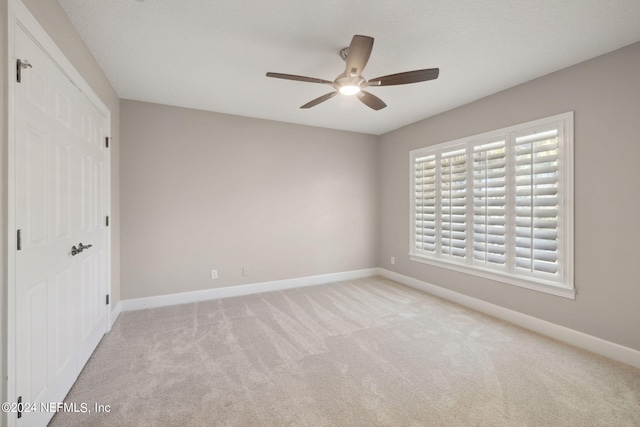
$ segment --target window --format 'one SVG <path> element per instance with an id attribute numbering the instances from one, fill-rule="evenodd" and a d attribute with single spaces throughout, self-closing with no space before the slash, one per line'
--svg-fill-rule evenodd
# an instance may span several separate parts
<path id="1" fill-rule="evenodd" d="M 411 151 L 411 259 L 461 271 L 574 299 L 573 274 L 573 175 L 573 112 L 560 115 L 450 142 Z"/>

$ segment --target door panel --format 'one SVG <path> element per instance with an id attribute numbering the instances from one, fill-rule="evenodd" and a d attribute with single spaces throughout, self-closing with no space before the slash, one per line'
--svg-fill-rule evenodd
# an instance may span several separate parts
<path id="1" fill-rule="evenodd" d="M 59 90 L 55 90 L 55 106 L 54 115 L 57 121 L 62 125 L 67 128 L 71 128 L 71 99 L 66 94 Z"/>
<path id="2" fill-rule="evenodd" d="M 40 399 L 46 396 L 48 389 L 48 336 L 47 331 L 48 309 L 48 294 L 47 296 L 48 282 L 44 280 L 29 288 L 26 297 L 29 314 L 27 320 L 28 323 L 27 328 L 29 340 L 28 358 L 29 370 L 28 381 L 27 386 L 28 394 L 36 399 Z"/>
<path id="3" fill-rule="evenodd" d="M 92 299 L 96 297 L 93 294 L 94 289 L 91 285 L 92 281 L 94 258 L 87 255 L 82 261 L 80 274 L 81 278 L 80 284 L 82 296 L 81 303 L 81 308 L 82 316 L 81 320 L 82 330 L 82 339 L 86 339 L 91 330 L 91 314 L 90 310 L 92 305 Z"/>
<path id="4" fill-rule="evenodd" d="M 25 231 L 24 235 L 27 246 L 32 247 L 46 245 L 47 239 L 47 226 L 46 222 L 47 206 L 47 141 L 46 134 L 33 128 L 27 129 L 25 153 L 26 160 L 24 178 L 24 196 L 26 200 L 25 213 L 29 226 Z"/>
<path id="5" fill-rule="evenodd" d="M 54 169 L 52 187 L 53 185 L 55 209 L 54 213 L 55 217 L 55 222 L 54 237 L 58 240 L 62 239 L 67 240 L 70 238 L 70 223 L 71 219 L 70 212 L 70 149 L 60 140 L 55 140 L 55 146 Z"/>
<path id="6" fill-rule="evenodd" d="M 72 311 L 73 297 L 72 292 L 71 273 L 70 269 L 65 269 L 57 274 L 54 293 L 56 300 L 53 308 L 54 326 L 58 339 L 55 349 L 55 363 L 54 368 L 57 376 L 69 365 L 73 363 L 73 341 L 74 335 L 73 330 L 72 317 L 67 314 Z"/>
<path id="7" fill-rule="evenodd" d="M 46 114 L 47 110 L 47 79 L 43 69 L 36 70 L 32 69 L 29 69 L 28 83 L 25 87 L 29 104 L 35 108 Z"/>
<path id="8" fill-rule="evenodd" d="M 80 211 L 82 227 L 81 228 L 83 232 L 90 232 L 92 227 L 92 212 L 91 208 L 92 194 L 91 176 L 92 168 L 91 160 L 89 156 L 83 156 L 81 160 L 81 190 Z"/>

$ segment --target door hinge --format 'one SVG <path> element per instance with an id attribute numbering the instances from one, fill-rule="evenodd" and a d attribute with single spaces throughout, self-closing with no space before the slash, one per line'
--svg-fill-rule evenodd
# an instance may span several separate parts
<path id="1" fill-rule="evenodd" d="M 109 305 L 110 303 L 109 293 L 108 295 L 107 293 L 106 298 L 106 305 Z"/>
<path id="2" fill-rule="evenodd" d="M 107 228 L 109 225 L 109 216 L 106 216 L 106 220 L 105 222 Z"/>
<path id="3" fill-rule="evenodd" d="M 108 148 L 109 148 L 109 142 L 110 138 L 108 136 L 106 137 L 105 138 L 105 147 Z"/>
<path id="4" fill-rule="evenodd" d="M 17 249 L 18 251 L 22 250 L 21 239 L 22 236 L 20 235 L 22 234 L 21 229 L 18 229 L 17 232 Z"/>
<path id="5" fill-rule="evenodd" d="M 17 418 L 21 418 L 22 416 L 22 396 L 19 396 L 17 400 Z"/>
<path id="6" fill-rule="evenodd" d="M 32 64 L 29 64 L 28 60 L 24 60 L 18 59 L 16 65 L 16 79 L 18 83 L 21 83 L 21 79 L 22 69 L 27 68 L 32 68 Z"/>

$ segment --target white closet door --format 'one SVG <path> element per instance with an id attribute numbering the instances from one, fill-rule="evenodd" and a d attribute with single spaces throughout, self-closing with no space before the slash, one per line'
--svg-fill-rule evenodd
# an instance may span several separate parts
<path id="1" fill-rule="evenodd" d="M 107 307 L 105 298 L 107 293 L 107 240 L 106 220 L 107 210 L 107 167 L 105 151 L 106 120 L 92 104 L 84 97 L 79 97 L 80 133 L 76 151 L 77 161 L 72 165 L 79 182 L 77 206 L 79 216 L 75 233 L 77 242 L 90 247 L 76 257 L 80 267 L 75 271 L 80 290 L 80 348 L 79 357 L 82 366 L 86 363 L 105 332 L 107 321 Z"/>
<path id="2" fill-rule="evenodd" d="M 23 412 L 20 425 L 45 426 L 54 413 L 40 411 L 40 402 L 61 402 L 107 328 L 106 283 L 105 229 L 98 216 L 105 216 L 106 190 L 105 151 L 94 147 L 99 133 L 104 134 L 105 120 L 56 65 L 20 27 L 15 28 L 15 56 L 33 66 L 22 70 L 20 83 L 15 83 L 15 122 L 16 154 L 15 161 L 16 227 L 20 232 L 20 247 L 15 256 L 16 293 L 15 298 L 16 391 L 24 403 L 38 404 L 38 412 Z M 92 247 L 76 255 L 70 250 L 81 242 Z M 91 141 L 84 141 L 86 132 L 92 132 Z"/>

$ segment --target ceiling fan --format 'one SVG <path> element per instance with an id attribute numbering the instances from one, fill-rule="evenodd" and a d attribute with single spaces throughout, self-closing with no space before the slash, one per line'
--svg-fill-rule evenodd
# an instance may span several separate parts
<path id="1" fill-rule="evenodd" d="M 336 90 L 315 99 L 300 107 L 306 109 L 313 107 L 333 97 L 338 93 L 349 95 L 355 95 L 366 105 L 375 110 L 379 110 L 387 106 L 380 98 L 362 89 L 369 87 L 398 85 L 414 83 L 436 79 L 439 74 L 439 68 L 434 68 L 411 71 L 388 75 L 367 80 L 361 75 L 369 59 L 373 46 L 374 38 L 355 34 L 348 48 L 344 48 L 340 52 L 341 57 L 346 61 L 346 70 L 333 81 L 303 76 L 269 72 L 265 75 L 269 77 L 329 85 Z"/>

